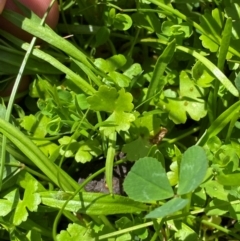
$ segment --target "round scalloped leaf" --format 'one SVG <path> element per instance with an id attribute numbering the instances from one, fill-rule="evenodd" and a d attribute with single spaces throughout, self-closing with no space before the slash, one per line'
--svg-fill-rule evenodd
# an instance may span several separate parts
<path id="1" fill-rule="evenodd" d="M 79 240 L 80 236 L 82 240 L 88 241 L 93 240 L 93 234 L 91 229 L 77 224 L 75 223 L 70 223 L 67 228 L 66 230 L 63 230 L 57 235 L 56 240 L 59 241 L 68 241 Z"/>
<path id="2" fill-rule="evenodd" d="M 116 14 L 113 24 L 113 25 L 116 29 L 125 31 L 129 29 L 132 25 L 132 21 L 131 17 L 127 16 L 129 15 L 123 14 L 117 13 L 119 14 Z"/>
<path id="3" fill-rule="evenodd" d="M 115 71 L 111 72 L 110 71 L 109 75 L 119 87 L 123 88 L 124 87 L 128 87 L 131 81 L 131 79 L 125 75 Z"/>
<path id="4" fill-rule="evenodd" d="M 197 84 L 202 87 L 207 87 L 211 86 L 211 82 L 215 79 L 215 75 L 214 77 L 211 72 L 207 69 L 205 65 L 201 64 L 203 63 L 199 61 L 197 61 L 194 65 L 192 69 L 192 74 L 194 79 L 197 80 Z"/>

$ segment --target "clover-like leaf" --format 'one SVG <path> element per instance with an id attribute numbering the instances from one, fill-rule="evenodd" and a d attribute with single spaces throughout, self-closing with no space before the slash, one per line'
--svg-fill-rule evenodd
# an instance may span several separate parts
<path id="1" fill-rule="evenodd" d="M 133 161 L 140 159 L 138 158 L 142 158 L 146 156 L 147 156 L 148 153 L 151 146 L 151 145 L 148 139 L 140 137 L 139 138 L 129 143 L 125 144 L 123 148 L 123 152 L 126 153 L 127 157 L 128 160 Z"/>
<path id="2" fill-rule="evenodd" d="M 173 196 L 173 191 L 168 180 L 166 173 L 160 162 L 153 158 L 149 157 L 145 157 L 138 160 L 131 169 L 126 178 L 123 185 L 124 189 L 128 196 L 134 200 L 144 202 L 154 201 L 158 200 L 162 200 Z"/>
<path id="3" fill-rule="evenodd" d="M 199 186 L 203 180 L 206 174 L 208 166 L 208 162 L 206 154 L 203 148 L 199 146 L 193 146 L 189 148 L 188 148 L 186 152 L 183 155 L 180 167 L 179 180 L 178 194 L 181 195 L 186 194 L 191 192 Z"/>
<path id="4" fill-rule="evenodd" d="M 232 145 L 222 145 L 214 154 L 214 156 L 213 163 L 216 164 L 222 168 L 224 168 L 224 170 L 225 174 L 230 173 L 231 173 L 237 170 L 239 166 L 239 158 L 235 149 Z"/>
<path id="5" fill-rule="evenodd" d="M 189 200 L 185 199 L 177 198 L 175 198 L 167 202 L 160 207 L 159 207 L 152 211 L 144 217 L 147 218 L 162 218 L 172 214 L 182 209 L 188 204 Z"/>
<path id="6" fill-rule="evenodd" d="M 80 147 L 76 153 L 75 158 L 76 161 L 79 162 L 84 163 L 88 162 L 92 160 L 92 156 L 88 151 L 82 150 L 84 149 Z"/>

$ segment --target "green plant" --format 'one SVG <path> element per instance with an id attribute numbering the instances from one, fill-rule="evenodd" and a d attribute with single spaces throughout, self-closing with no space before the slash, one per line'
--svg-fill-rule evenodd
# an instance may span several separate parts
<path id="1" fill-rule="evenodd" d="M 2 15 L 20 28 L 45 41 L 40 48 L 34 48 L 34 40 L 29 44 L 1 30 L 1 43 L 0 72 L 2 81 L 6 82 L 10 74 L 23 74 L 32 75 L 32 82 L 27 96 L 18 105 L 14 103 L 17 83 L 7 105 L 2 101 L 0 105 L 1 160 L 0 235 L 3 240 L 116 240 L 226 240 L 230 238 L 240 239 L 238 220 L 240 171 L 239 114 L 240 109 L 239 94 L 240 33 L 238 28 L 240 3 L 233 1 L 177 0 L 105 1 L 68 1 L 59 1 L 62 16 L 56 33 L 48 27 L 41 25 L 42 21 L 32 13 L 27 18 L 5 10 Z M 115 168 L 130 164 L 132 168 L 123 174 L 125 193 L 115 194 L 116 177 Z M 101 180 L 110 194 L 89 192 L 84 190 L 94 179 L 100 187 Z M 75 35 L 68 40 L 64 38 L 67 33 Z"/>

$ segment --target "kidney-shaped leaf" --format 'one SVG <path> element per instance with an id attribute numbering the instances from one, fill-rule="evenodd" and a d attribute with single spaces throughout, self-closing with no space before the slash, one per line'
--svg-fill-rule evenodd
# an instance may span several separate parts
<path id="1" fill-rule="evenodd" d="M 178 194 L 181 195 L 191 192 L 199 186 L 203 180 L 206 174 L 208 166 L 208 162 L 206 154 L 203 148 L 199 146 L 191 146 L 183 155 L 183 156 L 180 167 L 179 179 L 179 183 Z"/>
<path id="2" fill-rule="evenodd" d="M 173 196 L 173 191 L 168 180 L 166 173 L 160 162 L 154 158 L 146 157 L 138 160 L 131 169 L 126 178 L 123 185 L 125 191 L 128 195 L 132 199 L 137 201 L 146 202 L 158 200 L 162 200 Z"/>
<path id="3" fill-rule="evenodd" d="M 182 209 L 186 206 L 189 201 L 190 200 L 178 198 L 174 198 L 166 203 L 160 207 L 159 207 L 152 211 L 147 215 L 146 214 L 145 218 L 162 218 L 172 214 Z"/>
<path id="4" fill-rule="evenodd" d="M 119 30 L 124 30 L 124 31 L 129 29 L 132 25 L 132 21 L 131 17 L 127 16 L 129 15 L 119 13 L 117 14 L 116 14 L 113 25 L 114 25 L 115 28 Z"/>
<path id="5" fill-rule="evenodd" d="M 62 230 L 57 236 L 57 241 L 66 241 L 81 240 L 79 239 L 86 241 L 90 241 L 94 240 L 93 237 L 93 233 L 90 228 L 87 228 L 83 226 L 79 225 L 75 223 L 70 223 L 67 228 L 66 230 Z"/>

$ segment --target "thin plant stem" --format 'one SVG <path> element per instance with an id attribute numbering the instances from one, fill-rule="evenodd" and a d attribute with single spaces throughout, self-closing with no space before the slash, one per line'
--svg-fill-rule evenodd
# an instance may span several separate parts
<path id="1" fill-rule="evenodd" d="M 111 134 L 109 136 L 108 148 L 107 152 L 106 161 L 105 167 L 106 165 L 105 174 L 106 183 L 108 187 L 110 193 L 113 194 L 113 186 L 112 182 L 113 178 L 113 169 L 114 161 L 116 150 L 116 146 L 117 134 L 115 130 L 113 130 Z"/>
<path id="2" fill-rule="evenodd" d="M 157 232 L 155 232 L 150 241 L 154 241 L 157 240 L 158 236 Z"/>
<path id="3" fill-rule="evenodd" d="M 107 227 L 114 231 L 116 230 L 109 220 L 105 217 L 107 216 L 101 215 L 99 217 L 106 227 Z"/>
<path id="4" fill-rule="evenodd" d="M 170 144 L 177 142 L 182 139 L 186 137 L 191 135 L 191 134 L 195 133 L 200 130 L 200 127 L 194 127 L 194 128 L 188 131 L 183 134 L 178 136 L 178 137 L 170 139 L 164 138 L 163 141 L 165 141 Z"/>
<path id="5" fill-rule="evenodd" d="M 37 171 L 34 170 L 24 165 L 22 165 L 22 169 L 28 171 L 26 172 L 30 173 L 35 176 L 38 177 L 43 180 L 48 182 L 52 182 L 53 183 L 51 180 L 44 175 L 43 175 Z"/>
<path id="6" fill-rule="evenodd" d="M 218 230 L 226 234 L 236 238 L 239 240 L 240 240 L 240 235 L 239 235 L 232 231 L 223 227 L 212 222 L 210 222 L 206 220 L 202 219 L 201 222 L 203 224 Z"/>
<path id="7" fill-rule="evenodd" d="M 132 42 L 131 40 L 131 45 L 128 53 L 127 56 L 131 57 L 133 52 L 134 47 L 137 42 L 138 37 L 140 32 L 140 28 L 137 28 L 135 36 L 133 40 Z"/>
<path id="8" fill-rule="evenodd" d="M 107 42 L 108 43 L 112 53 L 112 55 L 116 55 L 117 53 L 116 49 L 113 43 L 109 38 Z"/>
<path id="9" fill-rule="evenodd" d="M 99 240 L 103 240 L 108 238 L 120 235 L 126 233 L 136 230 L 137 230 L 148 227 L 153 225 L 153 224 L 152 220 L 151 222 L 149 222 L 142 224 L 137 225 L 133 227 L 128 228 L 113 232 L 108 234 L 102 235 L 99 237 Z"/>

